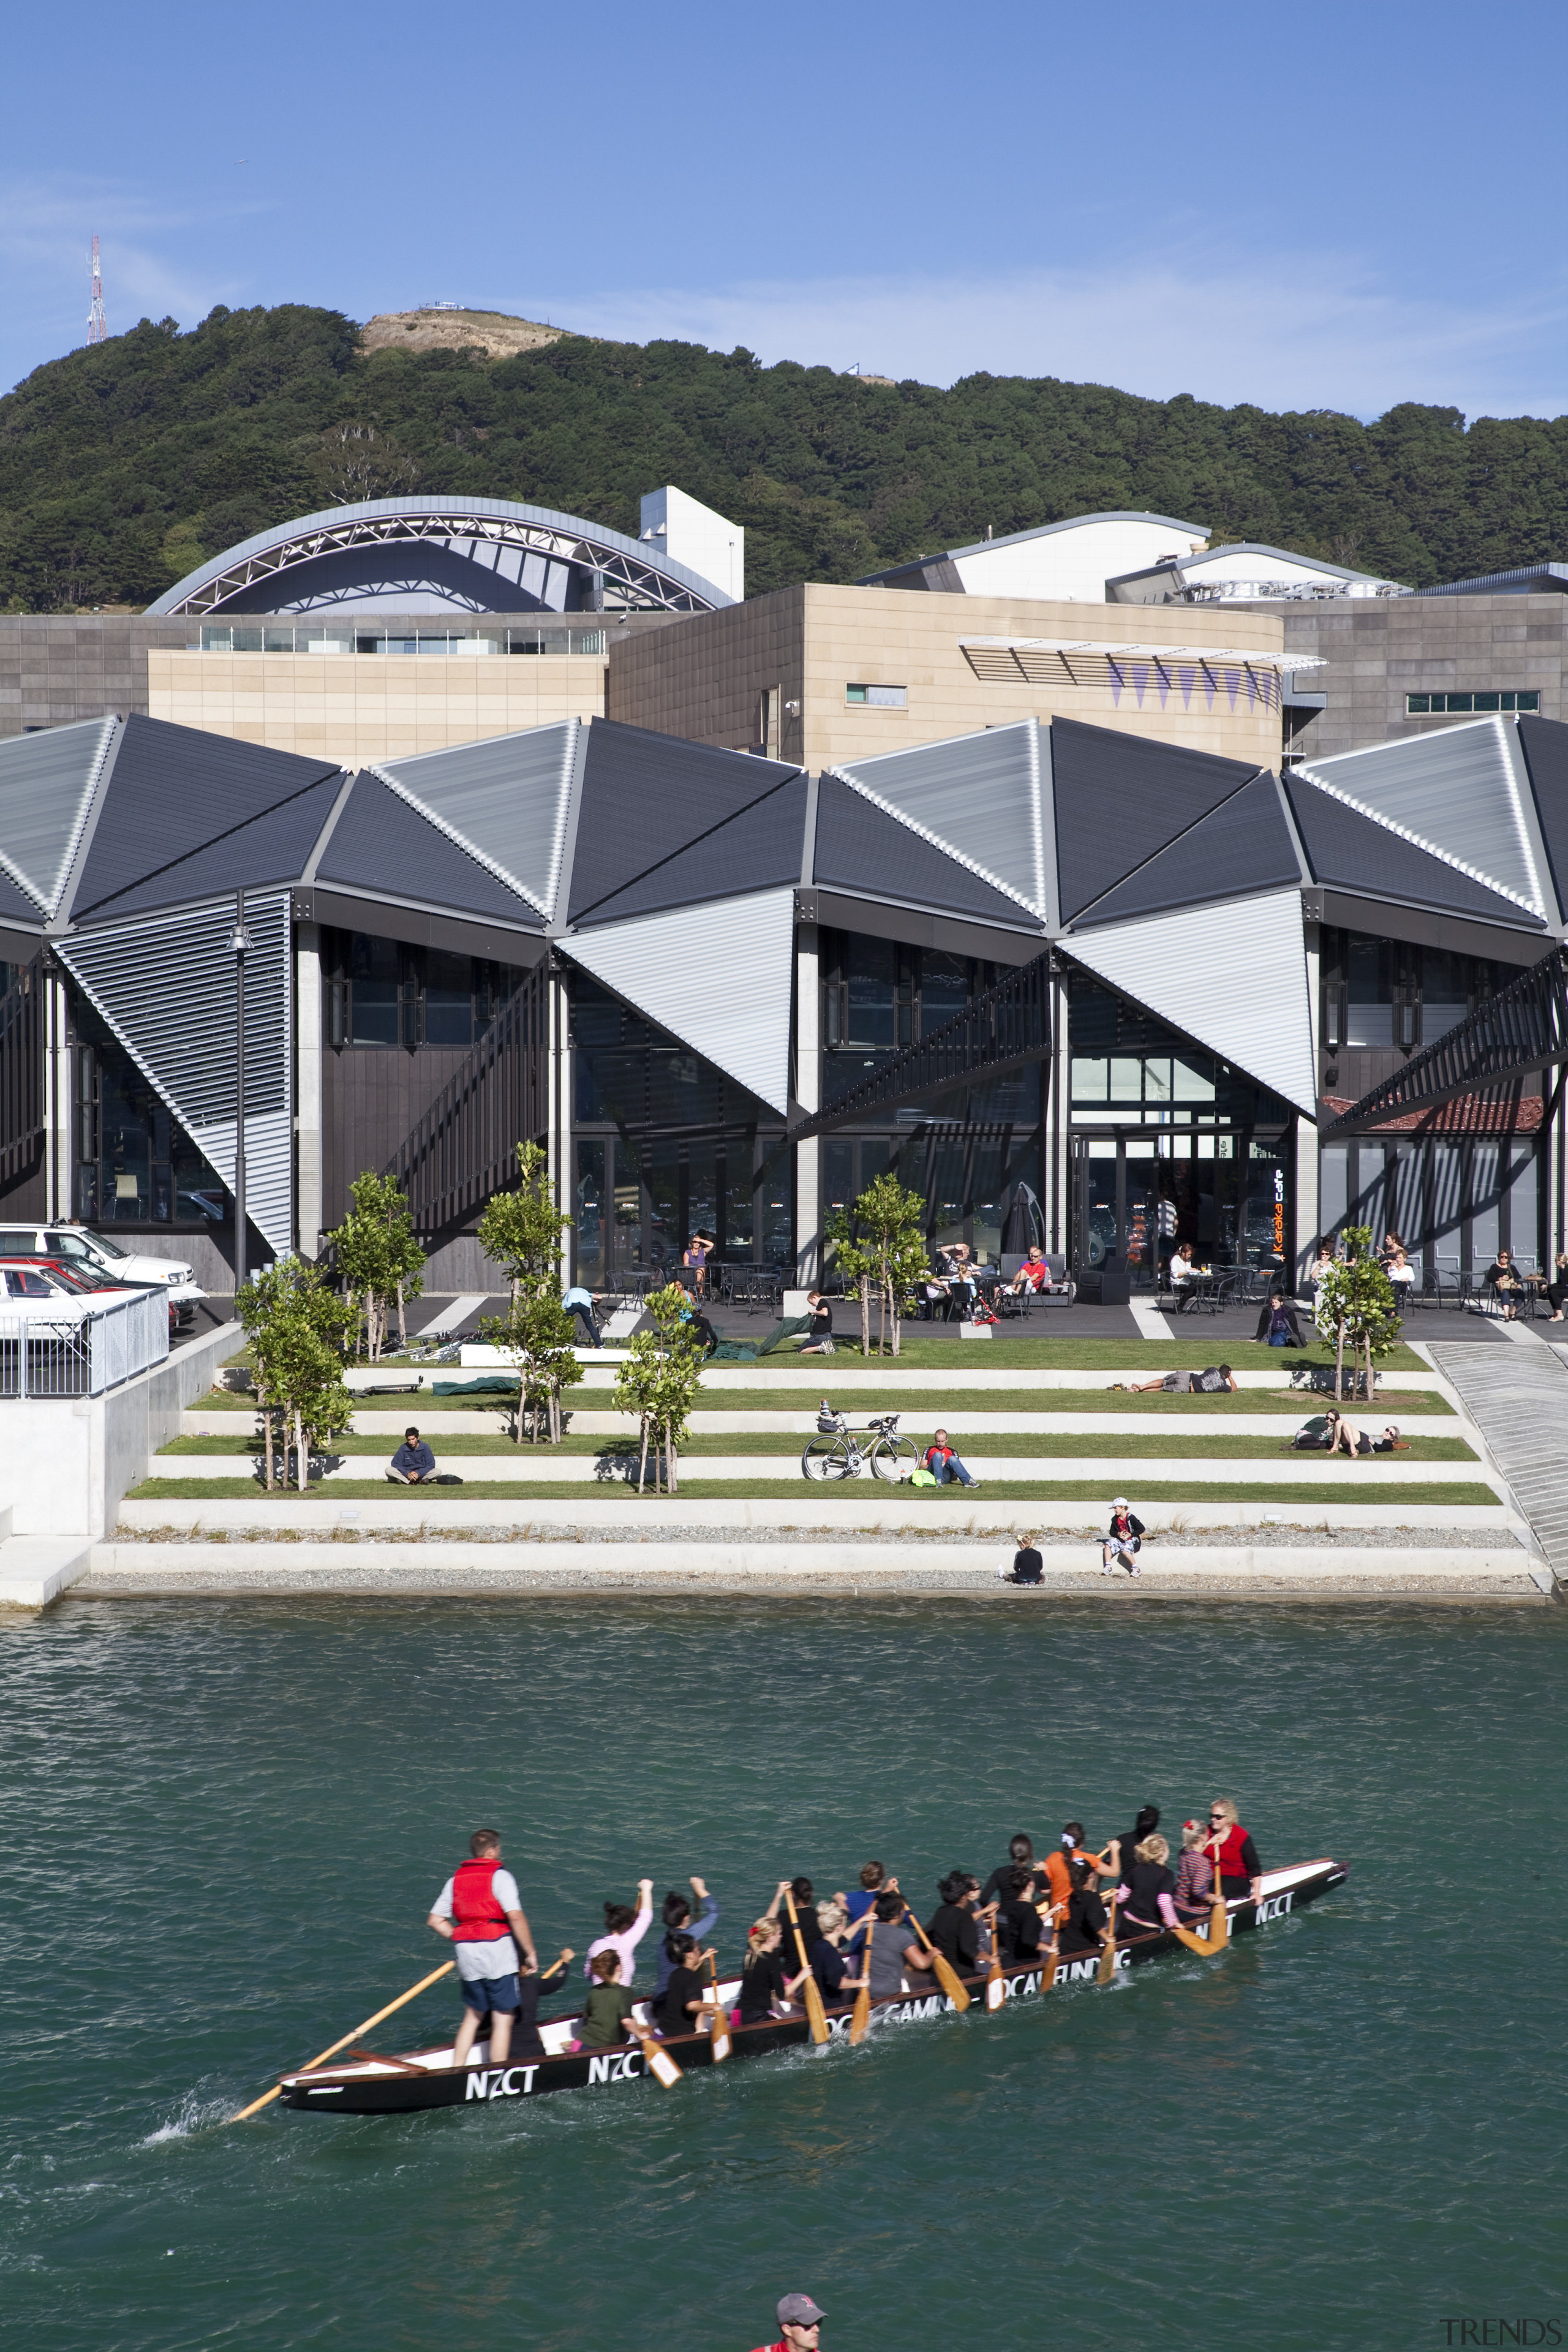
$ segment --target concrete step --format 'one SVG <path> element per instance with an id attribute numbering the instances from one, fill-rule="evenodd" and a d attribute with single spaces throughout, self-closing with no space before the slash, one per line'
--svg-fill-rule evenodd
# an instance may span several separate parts
<path id="1" fill-rule="evenodd" d="M 57 1538 L 36 1537 L 11 1538 L 0 1544 L 0 1606 L 37 1611 L 45 1607 L 87 1571 L 92 1549 L 90 1538 L 82 1536 Z"/>
<path id="2" fill-rule="evenodd" d="M 975 1456 L 977 1483 L 1047 1483 L 1068 1479 L 1132 1488 L 1141 1481 L 1152 1484 L 1205 1482 L 1224 1486 L 1290 1485 L 1340 1492 L 1349 1481 L 1375 1482 L 1378 1488 L 1405 1484 L 1489 1484 L 1482 1463 L 1381 1458 L 1359 1460 L 1286 1454 L 1264 1458 L 1227 1456 L 1216 1451 L 1183 1456 Z M 442 1467 L 468 1485 L 580 1484 L 588 1486 L 637 1479 L 636 1457 L 556 1453 L 553 1449 L 523 1447 L 516 1456 L 451 1454 Z M 737 1454 L 683 1455 L 679 1467 L 688 1479 L 748 1482 L 805 1479 L 795 1454 Z M 153 1458 L 149 1476 L 195 1482 L 253 1477 L 258 1474 L 255 1456 L 163 1455 Z M 380 1457 L 341 1457 L 321 1483 L 362 1482 L 384 1475 Z M 868 1471 L 861 1473 L 859 1483 L 875 1484 Z"/>
<path id="3" fill-rule="evenodd" d="M 1134 1434 L 1174 1427 L 1187 1430 L 1194 1438 L 1241 1434 L 1288 1437 L 1295 1423 L 1289 1413 L 1179 1413 L 1096 1412 L 932 1411 L 920 1405 L 900 1410 L 906 1433 L 930 1433 L 939 1419 L 951 1433 L 1015 1433 L 1022 1434 L 1084 1433 Z M 507 1433 L 511 1411 L 500 1402 L 494 1410 L 442 1409 L 437 1415 L 362 1408 L 352 1416 L 353 1433 L 400 1438 L 412 1418 L 437 1442 L 449 1435 Z M 694 1434 L 798 1434 L 803 1440 L 816 1430 L 815 1409 L 804 1405 L 783 1412 L 696 1409 L 689 1423 Z M 570 1433 L 590 1436 L 637 1435 L 636 1418 L 620 1412 L 580 1408 L 567 1403 Z M 249 1435 L 251 1417 L 197 1408 L 183 1415 L 182 1435 Z M 1397 1419 L 1403 1434 L 1440 1436 L 1467 1435 L 1464 1419 L 1452 1413 L 1403 1413 Z M 1362 1406 L 1359 1421 L 1376 1424 L 1388 1416 L 1379 1406 L 1371 1416 Z M 858 1424 L 865 1418 L 865 1408 L 847 1408 L 847 1417 Z M 1303 1398 L 1300 1419 L 1306 1421 L 1319 1406 Z"/>

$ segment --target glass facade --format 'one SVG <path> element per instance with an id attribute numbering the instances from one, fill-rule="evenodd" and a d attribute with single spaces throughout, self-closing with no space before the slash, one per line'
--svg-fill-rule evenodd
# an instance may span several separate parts
<path id="1" fill-rule="evenodd" d="M 1483 1273 L 1500 1246 L 1509 1246 L 1526 1271 L 1542 1270 L 1545 1244 L 1541 1139 L 1534 1134 L 1495 1138 L 1354 1138 L 1323 1145 L 1321 1155 L 1320 1211 L 1323 1234 L 1331 1237 L 1347 1224 L 1369 1226 L 1379 1244 L 1389 1231 L 1396 1234 L 1423 1276 Z"/>
<path id="2" fill-rule="evenodd" d="M 486 960 L 408 944 L 364 933 L 328 929 L 321 933 L 321 964 L 327 1042 L 332 1046 L 400 1047 L 412 1052 L 426 1046 L 469 1048 L 483 1038 L 501 1004 L 516 991 L 522 976 L 516 968 Z"/>
<path id="3" fill-rule="evenodd" d="M 1518 975 L 1519 966 L 1486 958 L 1326 927 L 1321 934 L 1321 1035 L 1325 1054 L 1357 1048 L 1405 1053 L 1433 1043 Z"/>
<path id="4" fill-rule="evenodd" d="M 198 1226 L 224 1222 L 232 1213 L 227 1189 L 89 1003 L 79 1000 L 75 1007 L 74 1101 L 75 1214 L 86 1223 Z"/>

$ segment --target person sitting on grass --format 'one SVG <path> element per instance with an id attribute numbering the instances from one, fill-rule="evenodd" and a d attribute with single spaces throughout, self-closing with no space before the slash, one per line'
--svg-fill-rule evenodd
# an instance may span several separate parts
<path id="1" fill-rule="evenodd" d="M 1408 1442 L 1402 1439 L 1396 1425 L 1389 1424 L 1385 1428 L 1382 1435 L 1372 1442 L 1372 1451 L 1375 1454 L 1387 1454 L 1402 1450 L 1410 1450 Z"/>
<path id="2" fill-rule="evenodd" d="M 1237 1386 L 1232 1369 L 1227 1363 L 1196 1371 L 1169 1372 L 1148 1382 L 1131 1384 L 1130 1393 L 1161 1392 L 1202 1393 L 1236 1392 Z"/>
<path id="3" fill-rule="evenodd" d="M 1268 1303 L 1260 1308 L 1254 1337 L 1256 1341 L 1273 1347 L 1301 1347 L 1305 1345 L 1294 1304 L 1280 1286 L 1272 1291 Z"/>
<path id="4" fill-rule="evenodd" d="M 397 1450 L 387 1467 L 386 1475 L 389 1481 L 409 1485 L 433 1482 L 436 1475 L 436 1461 L 432 1449 L 422 1441 L 417 1428 L 411 1426 L 405 1430 L 404 1443 Z"/>
<path id="5" fill-rule="evenodd" d="M 922 1464 L 940 1485 L 953 1481 L 966 1486 L 977 1486 L 981 1482 L 972 1475 L 950 1444 L 944 1428 L 938 1428 L 934 1433 L 933 1441 L 922 1456 Z"/>

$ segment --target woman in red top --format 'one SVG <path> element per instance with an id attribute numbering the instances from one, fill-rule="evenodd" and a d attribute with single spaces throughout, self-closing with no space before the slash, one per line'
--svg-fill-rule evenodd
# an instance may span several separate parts
<path id="1" fill-rule="evenodd" d="M 1240 1824 L 1237 1804 L 1231 1800 L 1216 1800 L 1210 1805 L 1208 1849 L 1213 1855 L 1217 1843 L 1217 1861 L 1222 1892 L 1226 1897 L 1260 1900 L 1262 1889 L 1261 1864 L 1250 1833 Z"/>

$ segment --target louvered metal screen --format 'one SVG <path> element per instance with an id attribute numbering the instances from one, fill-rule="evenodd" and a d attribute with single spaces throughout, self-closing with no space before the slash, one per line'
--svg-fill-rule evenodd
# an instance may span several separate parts
<path id="1" fill-rule="evenodd" d="M 44 988 L 41 961 L 35 958 L 0 1000 L 0 1181 L 9 1182 L 32 1164 L 42 1146 L 45 1132 L 42 1022 Z"/>

